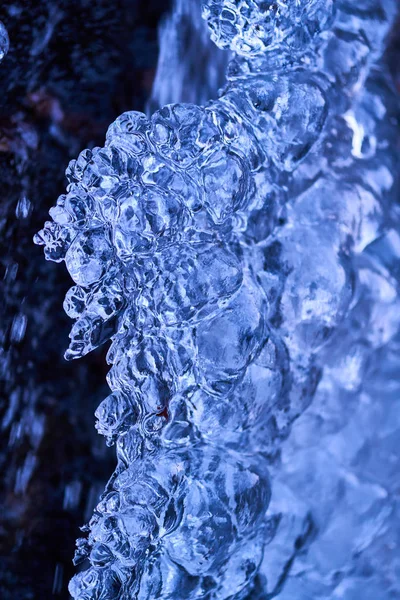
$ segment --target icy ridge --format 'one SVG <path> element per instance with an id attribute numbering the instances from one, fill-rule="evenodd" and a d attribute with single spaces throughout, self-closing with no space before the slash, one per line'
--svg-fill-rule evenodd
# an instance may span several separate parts
<path id="1" fill-rule="evenodd" d="M 78 358 L 111 338 L 108 382 L 112 392 L 97 409 L 97 429 L 117 448 L 118 465 L 88 527 L 88 539 L 78 539 L 77 562 L 88 557 L 92 565 L 73 579 L 69 588 L 74 599 L 242 599 L 249 594 L 278 521 L 267 511 L 271 494 L 270 467 L 293 422 L 308 407 L 330 360 L 326 348 L 336 347 L 334 332 L 351 318 L 358 258 L 386 230 L 390 212 L 387 197 L 392 185 L 390 155 L 376 146 L 385 111 L 378 94 L 365 92 L 364 85 L 373 62 L 380 56 L 394 10 L 391 3 L 374 3 L 375 14 L 355 3 L 318 1 L 294 3 L 211 1 L 202 10 L 217 44 L 238 54 L 228 69 L 228 82 L 219 99 L 203 107 L 186 104 L 167 105 L 149 119 L 135 111 L 123 114 L 108 129 L 105 147 L 85 151 L 67 167 L 68 189 L 50 212 L 52 218 L 35 240 L 45 246 L 46 259 L 65 262 L 76 285 L 66 294 L 65 311 L 75 320 L 66 359 Z M 375 350 L 395 335 L 396 317 L 387 335 L 370 344 Z"/>

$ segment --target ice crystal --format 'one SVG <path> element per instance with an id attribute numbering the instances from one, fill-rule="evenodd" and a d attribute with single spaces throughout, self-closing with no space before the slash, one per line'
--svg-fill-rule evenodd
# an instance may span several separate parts
<path id="1" fill-rule="evenodd" d="M 347 442 L 364 423 L 356 403 L 371 404 L 380 375 L 372 378 L 370 366 L 382 352 L 392 355 L 396 347 L 400 310 L 394 264 L 398 258 L 396 212 L 391 205 L 393 156 L 390 150 L 390 121 L 385 105 L 391 94 L 371 68 L 382 53 L 396 5 L 389 0 L 339 1 L 323 0 L 300 1 L 208 0 L 202 10 L 216 44 L 237 54 L 228 67 L 227 82 L 218 99 L 201 106 L 180 103 L 164 106 L 149 118 L 135 111 L 124 113 L 108 129 L 105 147 L 84 151 L 67 167 L 68 192 L 59 198 L 36 242 L 45 246 L 46 259 L 64 261 L 75 284 L 66 296 L 65 311 L 75 320 L 66 359 L 79 358 L 110 339 L 108 383 L 112 391 L 96 411 L 97 428 L 116 449 L 118 464 L 87 528 L 89 538 L 77 540 L 76 563 L 88 558 L 91 566 L 74 577 L 69 588 L 74 599 L 245 599 L 251 592 L 262 597 L 350 597 L 363 570 L 354 568 L 350 558 L 386 541 L 380 537 L 390 530 L 392 482 L 374 482 L 379 473 L 371 458 L 362 459 L 363 440 Z M 292 564 L 317 571 L 309 580 L 295 570 L 288 575 Z M 341 520 L 331 504 L 345 488 Z M 397 589 L 396 583 L 382 583 L 380 598 Z M 365 514 L 376 520 L 376 528 L 363 529 Z M 320 536 L 305 559 L 303 554 L 319 530 Z M 356 421 L 345 418 L 347 400 Z M 314 449 L 319 435 L 328 442 Z M 392 435 L 388 420 L 381 431 Z"/>
<path id="2" fill-rule="evenodd" d="M 0 20 L 0 62 L 2 61 L 8 52 L 9 48 L 9 38 L 8 33 L 3 23 Z"/>

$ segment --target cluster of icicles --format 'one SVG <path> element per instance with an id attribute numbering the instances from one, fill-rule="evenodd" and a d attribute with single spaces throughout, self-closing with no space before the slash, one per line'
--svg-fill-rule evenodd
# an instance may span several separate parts
<path id="1" fill-rule="evenodd" d="M 76 562 L 91 562 L 69 584 L 75 600 L 242 600 L 252 592 L 264 554 L 268 555 L 279 519 L 268 511 L 271 494 L 270 469 L 293 422 L 309 406 L 334 346 L 335 331 L 346 322 L 354 305 L 358 258 L 382 232 L 388 217 L 388 194 L 392 186 L 390 155 L 377 141 L 385 112 L 378 92 L 366 90 L 365 83 L 372 65 L 379 58 L 396 4 L 355 1 L 310 0 L 269 2 L 254 0 L 208 0 L 202 11 L 217 45 L 235 52 L 221 96 L 205 106 L 174 103 L 154 113 L 150 119 L 138 112 L 123 113 L 108 129 L 105 147 L 85 151 L 67 167 L 68 188 L 50 211 L 52 219 L 36 237 L 48 260 L 64 261 L 75 284 L 68 292 L 64 308 L 75 321 L 66 358 L 78 358 L 111 339 L 107 360 L 112 366 L 107 379 L 112 392 L 97 409 L 97 428 L 116 448 L 118 464 L 88 526 L 88 536 L 77 541 Z M 387 343 L 387 329 L 371 346 Z M 263 580 L 263 597 L 271 597 L 267 581 Z M 371 292 L 371 305 L 382 300 Z"/>

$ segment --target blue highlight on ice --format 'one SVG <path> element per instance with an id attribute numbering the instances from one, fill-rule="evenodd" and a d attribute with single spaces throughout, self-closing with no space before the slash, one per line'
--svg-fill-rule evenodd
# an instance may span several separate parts
<path id="1" fill-rule="evenodd" d="M 66 359 L 79 358 L 110 339 L 108 383 L 112 392 L 96 410 L 97 428 L 116 449 L 118 463 L 83 537 L 77 541 L 76 564 L 86 560 L 89 567 L 71 580 L 70 591 L 75 600 L 237 600 L 255 598 L 365 598 L 375 584 L 380 600 L 400 591 L 394 577 L 396 559 L 383 559 L 385 544 L 396 549 L 394 475 L 382 476 L 371 440 L 377 434 L 383 462 L 391 452 L 391 436 L 400 423 L 392 406 L 393 387 L 400 387 L 394 369 L 400 322 L 397 217 L 393 204 L 394 177 L 393 129 L 387 107 L 393 101 L 386 80 L 372 68 L 381 55 L 396 7 L 392 0 L 277 0 L 208 0 L 202 10 L 215 44 L 234 53 L 220 97 L 204 106 L 172 103 L 148 117 L 135 111 L 124 113 L 109 127 L 104 148 L 83 151 L 67 168 L 68 188 L 50 211 L 51 219 L 36 237 L 48 260 L 64 261 L 74 283 L 65 298 L 64 309 L 74 320 Z"/>

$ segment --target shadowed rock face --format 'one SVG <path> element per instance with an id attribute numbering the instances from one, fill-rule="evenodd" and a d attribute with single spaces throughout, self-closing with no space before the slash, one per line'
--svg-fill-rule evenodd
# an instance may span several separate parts
<path id="1" fill-rule="evenodd" d="M 65 165 L 82 148 L 100 143 L 110 122 L 123 111 L 133 106 L 142 110 L 151 88 L 157 61 L 157 25 L 168 4 L 154 0 L 144 3 L 131 0 L 113 3 L 101 2 L 14 2 L 0 7 L 0 19 L 8 33 L 10 48 L 0 65 L 1 90 L 0 107 L 0 177 L 2 184 L 0 211 L 1 274 L 0 345 L 1 382 L 0 417 L 2 428 L 0 447 L 1 486 L 0 491 L 0 597 L 5 599 L 68 598 L 67 583 L 73 572 L 71 558 L 78 529 L 88 518 L 112 467 L 111 459 L 98 439 L 93 424 L 93 412 L 104 394 L 104 357 L 98 353 L 73 369 L 62 358 L 63 340 L 67 339 L 69 326 L 61 311 L 69 277 L 66 272 L 44 262 L 32 243 L 33 235 L 43 221 L 53 199 L 63 189 Z"/>

